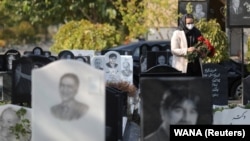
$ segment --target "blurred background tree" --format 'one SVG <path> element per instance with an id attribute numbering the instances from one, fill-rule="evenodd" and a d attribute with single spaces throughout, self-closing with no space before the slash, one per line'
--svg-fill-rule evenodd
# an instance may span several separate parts
<path id="1" fill-rule="evenodd" d="M 99 51 L 107 47 L 111 47 L 115 45 L 118 45 L 120 41 L 120 35 L 117 31 L 115 27 L 108 24 L 101 24 L 97 23 L 95 24 L 87 20 L 82 20 L 78 21 L 71 21 L 61 26 L 59 30 L 55 36 L 54 37 L 54 43 L 51 48 L 52 51 L 57 53 L 61 51 L 62 50 L 71 50 L 75 49 L 90 50 L 95 50 Z"/>
<path id="2" fill-rule="evenodd" d="M 57 52 L 66 49 L 91 49 L 100 50 L 104 48 L 112 47 L 118 44 L 123 44 L 125 40 L 129 41 L 138 37 L 145 36 L 150 28 L 152 27 L 157 29 L 161 27 L 175 27 L 180 14 L 177 11 L 177 0 L 172 1 L 168 0 L 164 1 L 160 0 L 110 0 L 108 1 L 98 0 L 30 0 L 2 0 L 0 3 L 0 40 L 1 46 L 7 46 L 10 44 L 36 43 L 40 41 L 52 41 L 53 43 L 50 50 Z M 216 56 L 211 60 L 206 60 L 206 62 L 217 62 L 228 57 L 228 48 L 226 35 L 220 28 L 215 20 L 208 21 L 203 20 L 197 23 L 197 27 L 200 28 L 205 37 L 209 38 L 217 50 Z M 53 38 L 49 36 L 48 29 L 49 25 L 56 25 L 59 31 L 53 35 Z M 189 4 L 187 11 L 192 12 L 192 8 Z M 79 25 L 79 27 L 72 26 L 74 25 Z M 107 41 L 103 40 L 107 37 Z"/>

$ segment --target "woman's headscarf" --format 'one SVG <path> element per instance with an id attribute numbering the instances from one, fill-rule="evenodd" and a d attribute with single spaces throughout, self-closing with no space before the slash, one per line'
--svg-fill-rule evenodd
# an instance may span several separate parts
<path id="1" fill-rule="evenodd" d="M 190 18 L 194 19 L 193 15 L 191 14 L 184 14 L 181 18 L 179 22 L 179 27 L 177 27 L 181 30 L 185 30 L 184 31 L 186 34 L 189 30 L 188 28 L 187 30 L 186 23 L 186 18 Z"/>
<path id="2" fill-rule="evenodd" d="M 188 45 L 191 46 L 195 44 L 196 42 L 197 44 L 197 39 L 200 35 L 201 37 L 201 33 L 196 27 L 192 27 L 194 28 L 190 30 L 188 28 L 187 30 L 186 23 L 186 18 L 190 18 L 194 19 L 193 15 L 191 14 L 184 14 L 181 18 L 179 22 L 179 26 L 178 28 L 179 30 L 183 30 L 185 32 L 186 36 L 189 36 L 189 38 L 187 38 Z"/>

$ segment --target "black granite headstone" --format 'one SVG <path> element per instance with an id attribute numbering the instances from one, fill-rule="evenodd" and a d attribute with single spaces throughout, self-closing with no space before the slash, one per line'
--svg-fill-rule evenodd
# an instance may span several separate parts
<path id="1" fill-rule="evenodd" d="M 37 56 L 42 55 L 43 55 L 43 49 L 42 48 L 37 46 L 38 47 L 35 47 L 32 51 L 33 55 L 39 55 Z"/>
<path id="2" fill-rule="evenodd" d="M 13 67 L 13 61 L 18 60 L 21 56 L 20 52 L 16 50 L 12 49 L 10 50 L 9 50 L 3 55 L 5 55 L 4 60 L 5 68 L 4 66 L 5 69 L 3 70 L 7 71 L 11 71 Z"/>
<path id="3" fill-rule="evenodd" d="M 61 51 L 58 55 L 58 58 L 61 59 L 75 59 L 75 58 L 74 54 L 70 51 L 66 50 Z"/>
<path id="4" fill-rule="evenodd" d="M 3 71 L 5 71 L 5 55 L 0 55 L 0 69 L 1 73 Z"/>
<path id="5" fill-rule="evenodd" d="M 212 124 L 213 119 L 212 104 L 212 97 L 210 93 L 211 88 L 211 84 L 209 78 L 193 77 L 161 77 L 163 76 L 155 77 L 144 77 L 144 76 L 140 78 L 140 92 L 142 103 L 142 107 L 141 134 L 142 140 L 146 137 L 150 140 L 157 140 L 148 136 L 159 137 L 158 140 L 168 140 L 167 138 L 161 138 L 166 136 L 163 131 L 163 129 L 169 129 L 169 125 L 184 124 L 196 125 L 201 124 Z"/>
<path id="6" fill-rule="evenodd" d="M 49 58 L 42 56 L 32 55 L 34 56 L 22 57 L 19 59 L 14 61 L 13 64 L 12 83 L 12 90 L 11 103 L 14 104 L 21 105 L 19 104 L 27 103 L 30 107 L 31 105 L 31 84 L 32 70 L 38 68 L 39 68 L 51 62 L 52 62 Z"/>
<path id="7" fill-rule="evenodd" d="M 225 68 L 218 64 L 209 63 L 207 64 L 203 64 L 203 76 L 211 79 L 212 87 L 211 92 L 213 100 L 213 104 L 216 105 L 227 105 L 228 103 L 228 85 L 227 72 Z"/>
<path id="8" fill-rule="evenodd" d="M 140 46 L 140 50 L 139 55 L 140 53 L 139 57 L 140 56 L 139 60 L 140 68 L 140 72 L 144 72 L 148 69 L 147 64 L 147 52 L 150 51 L 150 46 L 149 46 L 145 44 L 144 44 Z"/>
<path id="9" fill-rule="evenodd" d="M 248 76 L 247 77 L 243 79 L 243 105 L 249 104 L 250 102 L 250 75 Z"/>
<path id="10" fill-rule="evenodd" d="M 106 141 L 115 141 L 122 140 L 122 135 L 123 113 L 123 93 L 112 87 L 106 87 Z"/>

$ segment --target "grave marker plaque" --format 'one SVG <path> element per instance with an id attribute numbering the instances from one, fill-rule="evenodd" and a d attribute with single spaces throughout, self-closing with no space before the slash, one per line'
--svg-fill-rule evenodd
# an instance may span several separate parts
<path id="1" fill-rule="evenodd" d="M 58 60 L 40 69 L 32 70 L 32 76 L 32 128 L 33 128 L 32 137 L 34 141 L 100 141 L 105 141 L 105 83 L 103 71 L 98 70 L 85 63 L 74 60 Z"/>
<path id="2" fill-rule="evenodd" d="M 227 105 L 228 103 L 228 84 L 227 73 L 226 69 L 218 64 L 214 64 L 210 63 L 212 64 L 203 64 L 203 76 L 211 79 L 212 89 L 211 88 L 211 92 L 213 99 L 213 104 L 216 105 Z"/>

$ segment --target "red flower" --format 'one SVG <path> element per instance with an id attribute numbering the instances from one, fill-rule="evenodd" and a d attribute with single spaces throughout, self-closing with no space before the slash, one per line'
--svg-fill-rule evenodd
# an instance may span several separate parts
<path id="1" fill-rule="evenodd" d="M 209 49 L 208 57 L 213 57 L 215 53 L 215 48 L 212 46 L 210 46 Z"/>
<path id="2" fill-rule="evenodd" d="M 199 36 L 197 40 L 203 42 L 205 39 L 203 36 Z"/>
<path id="3" fill-rule="evenodd" d="M 196 48 L 196 51 L 187 54 L 187 59 L 188 57 L 189 62 L 193 62 L 195 59 L 196 58 L 200 58 L 198 57 L 202 58 L 209 57 L 213 57 L 215 53 L 215 50 L 214 45 L 213 47 L 209 40 L 204 38 L 203 36 L 200 36 L 197 38 L 198 42 L 194 47 Z"/>

